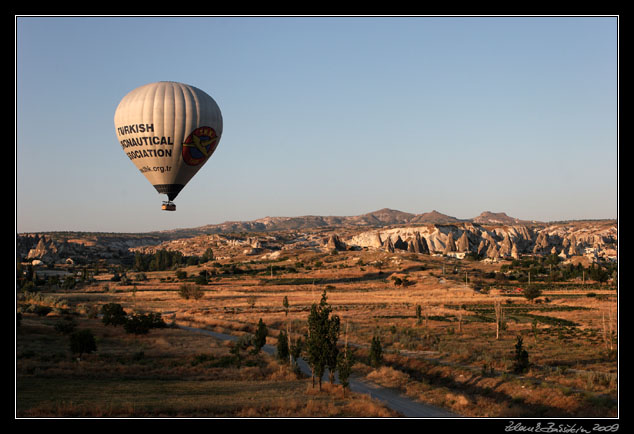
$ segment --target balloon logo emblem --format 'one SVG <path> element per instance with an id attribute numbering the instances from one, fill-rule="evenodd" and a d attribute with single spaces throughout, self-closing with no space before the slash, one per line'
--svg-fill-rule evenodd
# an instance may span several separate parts
<path id="1" fill-rule="evenodd" d="M 214 152 L 219 140 L 219 138 L 211 127 L 199 127 L 190 134 L 182 144 L 182 156 L 185 163 L 191 166 L 196 166 L 202 163 Z"/>

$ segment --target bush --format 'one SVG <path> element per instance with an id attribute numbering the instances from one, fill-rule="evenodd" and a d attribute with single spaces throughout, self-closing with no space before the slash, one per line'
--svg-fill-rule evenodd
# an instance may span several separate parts
<path id="1" fill-rule="evenodd" d="M 534 286 L 529 286 L 523 290 L 523 294 L 526 299 L 530 301 L 531 301 L 540 296 L 542 291 L 538 288 Z"/>
<path id="2" fill-rule="evenodd" d="M 206 285 L 209 283 L 205 272 L 201 272 L 195 279 L 195 283 L 199 285 Z M 201 292 L 200 290 L 201 294 L 200 296 L 202 296 L 202 290 Z"/>
<path id="3" fill-rule="evenodd" d="M 124 325 L 124 329 L 126 333 L 133 334 L 148 334 L 150 327 L 149 323 L 143 314 L 133 314 L 125 321 Z"/>
<path id="4" fill-rule="evenodd" d="M 513 360 L 513 370 L 516 374 L 520 374 L 528 371 L 529 366 L 528 353 L 523 347 L 523 340 L 521 336 L 517 336 L 517 342 L 515 346 L 515 354 Z"/>
<path id="5" fill-rule="evenodd" d="M 371 343 L 369 359 L 370 365 L 376 368 L 382 365 L 382 348 L 379 336 L 373 336 Z"/>
<path id="6" fill-rule="evenodd" d="M 124 325 L 128 316 L 120 304 L 114 303 L 109 303 L 102 306 L 101 310 L 102 316 L 103 314 L 102 320 L 105 325 Z"/>
<path id="7" fill-rule="evenodd" d="M 96 343 L 93 333 L 87 329 L 83 329 L 75 332 L 71 334 L 70 339 L 70 349 L 73 354 L 78 354 L 79 359 L 84 354 L 88 354 L 93 352 L 97 350 Z"/>
<path id="8" fill-rule="evenodd" d="M 268 334 L 267 326 L 263 322 L 261 318 L 260 318 L 258 323 L 253 342 L 254 348 L 253 352 L 257 355 L 266 342 L 266 338 Z"/>
<path id="9" fill-rule="evenodd" d="M 187 284 L 187 283 L 180 286 L 179 290 L 179 294 L 182 298 L 187 299 L 193 298 L 197 300 L 203 297 L 203 292 L 197 285 Z"/>
<path id="10" fill-rule="evenodd" d="M 239 368 L 242 363 L 243 358 L 240 352 L 241 350 L 245 351 L 253 345 L 254 336 L 249 334 L 240 336 L 236 341 L 231 343 L 230 354 L 232 355 L 233 361 Z"/>
<path id="11" fill-rule="evenodd" d="M 348 379 L 352 371 L 352 367 L 354 363 L 354 359 L 352 354 L 347 347 L 342 352 L 338 354 L 337 369 L 339 373 L 339 379 L 344 390 L 345 395 L 345 389 L 349 387 L 349 383 Z"/>
<path id="12" fill-rule="evenodd" d="M 126 332 L 136 334 L 147 334 L 151 328 L 164 328 L 166 325 L 162 318 L 160 313 L 150 313 L 146 314 L 133 314 L 128 317 L 123 325 Z"/>
<path id="13" fill-rule="evenodd" d="M 33 310 L 38 316 L 45 316 L 49 314 L 53 310 L 52 308 L 48 306 L 36 305 Z"/>
<path id="14" fill-rule="evenodd" d="M 75 288 L 76 284 L 76 281 L 74 277 L 70 276 L 65 278 L 63 283 L 62 286 L 63 289 L 71 289 Z"/>
<path id="15" fill-rule="evenodd" d="M 287 335 L 285 331 L 280 331 L 277 338 L 277 356 L 279 360 L 283 362 L 288 361 L 289 357 L 289 351 L 288 339 Z"/>
<path id="16" fill-rule="evenodd" d="M 75 331 L 77 324 L 75 320 L 71 317 L 67 317 L 57 321 L 54 327 L 57 332 L 63 334 L 69 334 Z"/>

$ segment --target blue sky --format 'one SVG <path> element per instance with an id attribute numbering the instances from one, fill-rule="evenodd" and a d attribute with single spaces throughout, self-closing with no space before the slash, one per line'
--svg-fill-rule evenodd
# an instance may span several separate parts
<path id="1" fill-rule="evenodd" d="M 386 207 L 414 213 L 436 210 L 460 218 L 474 217 L 487 209 L 524 219 L 551 220 L 618 217 L 618 20 L 612 17 L 21 17 L 16 17 L 16 132 L 15 155 L 16 228 L 18 232 L 68 230 L 114 232 L 144 232 L 274 216 L 327 215 L 357 215 Z M 137 86 L 161 80 L 180 81 L 203 89 L 217 101 L 224 115 L 224 133 L 215 154 L 176 198 L 177 212 L 161 212 L 160 204 L 163 199 L 124 154 L 115 136 L 113 114 L 122 97 Z"/>

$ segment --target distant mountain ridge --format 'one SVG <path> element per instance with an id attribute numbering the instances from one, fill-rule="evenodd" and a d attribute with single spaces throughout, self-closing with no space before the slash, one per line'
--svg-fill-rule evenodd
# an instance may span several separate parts
<path id="1" fill-rule="evenodd" d="M 262 232 L 292 230 L 303 230 L 334 227 L 358 227 L 379 228 L 400 225 L 451 224 L 462 223 L 491 224 L 529 224 L 538 222 L 521 220 L 507 215 L 506 213 L 485 211 L 478 216 L 470 219 L 460 219 L 447 215 L 435 210 L 419 214 L 405 212 L 388 208 L 378 210 L 357 216 L 320 216 L 310 215 L 294 217 L 273 217 L 269 216 L 251 221 L 228 221 L 223 223 L 206 225 L 194 228 L 169 230 L 158 232 L 162 235 L 170 234 L 181 236 L 212 233 L 251 232 Z"/>
<path id="2" fill-rule="evenodd" d="M 72 263 L 90 258 L 117 262 L 130 257 L 131 252 L 152 253 L 158 249 L 177 250 L 186 255 L 202 255 L 211 244 L 239 246 L 250 255 L 266 249 L 300 248 L 338 250 L 366 248 L 390 251 L 400 250 L 416 253 L 462 257 L 470 252 L 494 261 L 503 258 L 518 258 L 524 254 L 556 254 L 565 259 L 580 255 L 591 261 L 605 260 L 613 261 L 617 258 L 618 236 L 617 221 L 613 219 L 552 222 L 525 221 L 509 216 L 505 213 L 485 211 L 476 217 L 462 220 L 436 211 L 416 214 L 385 208 L 357 216 L 326 216 L 266 217 L 251 221 L 237 221 L 197 227 L 139 234 L 62 232 L 18 234 L 16 242 L 16 257 L 48 263 Z"/>

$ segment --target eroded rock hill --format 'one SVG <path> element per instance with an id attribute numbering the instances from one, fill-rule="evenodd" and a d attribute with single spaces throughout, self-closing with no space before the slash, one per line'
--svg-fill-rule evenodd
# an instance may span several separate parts
<path id="1" fill-rule="evenodd" d="M 202 255 L 206 249 L 228 248 L 226 255 L 264 255 L 281 250 L 298 249 L 328 250 L 365 249 L 380 249 L 390 251 L 406 251 L 419 254 L 444 255 L 461 258 L 470 253 L 492 260 L 518 257 L 524 254 L 558 255 L 564 258 L 583 255 L 591 261 L 615 261 L 617 256 L 617 222 L 613 220 L 577 221 L 546 223 L 519 220 L 502 213 L 485 212 L 473 219 L 461 220 L 434 211 L 422 214 L 412 214 L 386 209 L 354 217 L 269 217 L 250 222 L 233 222 L 187 229 L 140 234 L 66 233 L 18 234 L 16 244 L 17 260 L 39 261 L 43 263 L 87 263 L 96 259 L 119 262 L 137 252 L 150 253 L 163 249 L 180 251 L 185 255 Z"/>

